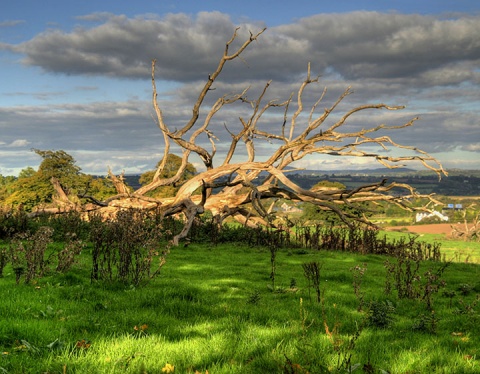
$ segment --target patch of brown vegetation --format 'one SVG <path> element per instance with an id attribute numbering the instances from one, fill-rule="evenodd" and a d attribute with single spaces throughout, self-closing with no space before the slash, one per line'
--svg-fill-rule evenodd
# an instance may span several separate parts
<path id="1" fill-rule="evenodd" d="M 426 224 L 418 225 L 400 226 L 396 226 L 387 228 L 388 231 L 406 231 L 417 234 L 435 234 L 444 235 L 447 237 L 451 237 L 452 229 L 452 223 L 439 223 L 437 224 Z"/>

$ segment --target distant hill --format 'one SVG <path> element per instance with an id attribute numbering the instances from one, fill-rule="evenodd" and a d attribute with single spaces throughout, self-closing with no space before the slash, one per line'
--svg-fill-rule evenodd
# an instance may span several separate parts
<path id="1" fill-rule="evenodd" d="M 296 183 L 302 187 L 308 189 L 318 182 L 322 180 L 338 181 L 350 188 L 355 188 L 361 185 L 378 182 L 382 176 L 387 177 L 389 182 L 396 181 L 402 183 L 408 183 L 422 193 L 435 193 L 440 195 L 453 196 L 480 196 L 480 170 L 474 170 L 456 169 L 448 170 L 448 177 L 444 177 L 439 181 L 435 173 L 429 170 L 418 170 L 407 168 L 390 169 L 386 168 L 379 168 L 375 169 L 343 170 L 299 170 L 295 169 L 288 173 L 289 177 Z M 128 185 L 135 189 L 141 187 L 139 181 L 140 175 L 125 175 L 125 180 Z M 264 171 L 261 176 L 267 176 Z"/>
<path id="2" fill-rule="evenodd" d="M 294 172 L 298 174 L 305 175 L 390 175 L 394 174 L 397 175 L 401 175 L 417 173 L 418 171 L 413 169 L 407 168 L 398 168 L 394 169 L 384 168 L 378 168 L 374 169 L 363 169 L 329 170 L 295 170 Z"/>
<path id="3" fill-rule="evenodd" d="M 136 190 L 137 189 L 142 186 L 141 185 L 139 182 L 140 175 L 124 175 L 125 182 L 131 187 Z"/>
<path id="4" fill-rule="evenodd" d="M 343 175 L 372 176 L 386 175 L 391 176 L 407 176 L 411 175 L 422 176 L 433 176 L 437 175 L 431 170 L 425 169 L 418 170 L 409 168 L 398 168 L 394 169 L 384 168 L 376 168 L 374 169 L 354 169 L 332 170 L 298 170 L 294 169 L 292 173 L 303 175 L 317 175 L 319 176 L 330 175 L 345 176 Z M 470 169 L 447 169 L 448 176 L 458 176 L 475 177 L 480 178 L 480 170 Z"/>

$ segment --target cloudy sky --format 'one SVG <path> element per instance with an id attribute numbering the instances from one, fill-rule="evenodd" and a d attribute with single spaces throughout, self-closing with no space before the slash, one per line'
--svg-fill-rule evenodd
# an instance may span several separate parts
<path id="1" fill-rule="evenodd" d="M 268 28 L 243 56 L 228 67 L 209 99 L 222 92 L 239 92 L 250 85 L 252 99 L 268 80 L 273 80 L 268 97 L 286 99 L 305 77 L 307 64 L 311 62 L 312 74 L 321 76 L 319 86 L 308 92 L 313 103 L 327 86 L 324 108 L 350 85 L 356 93 L 347 98 L 340 109 L 345 110 L 361 104 L 382 102 L 391 105 L 407 105 L 401 112 L 368 112 L 352 119 L 352 129 L 379 123 L 397 125 L 420 115 L 414 127 L 391 135 L 396 142 L 421 148 L 438 158 L 446 168 L 480 169 L 480 3 L 472 0 L 343 0 L 339 1 L 281 0 L 203 1 L 193 0 L 171 1 L 115 1 L 17 0 L 2 3 L 0 17 L 0 175 L 15 175 L 26 166 L 37 167 L 41 160 L 31 149 L 64 150 L 72 155 L 85 173 L 105 174 L 109 166 L 115 172 L 140 173 L 154 168 L 162 154 L 162 136 L 152 117 L 150 69 L 151 59 L 157 59 L 157 84 L 160 102 L 168 125 L 173 129 L 181 126 L 188 117 L 201 84 L 215 68 L 225 45 L 238 25 L 245 32 Z M 374 167 L 364 160 L 314 157 L 297 166 L 323 170 Z M 222 140 L 221 132 L 224 126 L 234 129 L 244 108 L 229 107 L 212 125 L 214 133 Z M 265 117 L 270 129 L 280 126 L 284 118 Z M 271 150 L 268 144 L 258 147 L 259 156 L 266 155 Z M 218 144 L 219 158 L 226 146 Z"/>

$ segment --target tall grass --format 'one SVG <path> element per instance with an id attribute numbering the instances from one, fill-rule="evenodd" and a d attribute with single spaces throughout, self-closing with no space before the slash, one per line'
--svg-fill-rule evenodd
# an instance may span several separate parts
<path id="1" fill-rule="evenodd" d="M 480 307 L 477 296 L 480 292 L 479 266 L 471 264 L 451 264 L 441 276 L 447 285 L 432 296 L 430 311 L 422 298 L 398 298 L 396 291 L 384 295 L 386 277 L 385 256 L 292 249 L 278 250 L 275 262 L 275 288 L 271 287 L 271 251 L 266 247 L 250 247 L 238 244 L 192 245 L 172 250 L 160 274 L 143 287 L 128 286 L 116 281 L 90 281 L 92 247 L 85 249 L 74 267 L 66 274 L 49 273 L 40 279 L 17 285 L 11 265 L 7 265 L 0 283 L 2 298 L 0 302 L 0 373 L 157 373 L 168 372 L 185 373 L 281 373 L 363 372 L 418 373 L 480 373 Z M 320 301 L 309 289 L 309 280 L 304 275 L 304 264 L 317 262 L 321 267 L 319 285 L 321 290 Z M 420 264 L 419 275 L 440 264 L 427 261 Z M 358 265 L 364 270 L 360 282 L 354 270 Z M 359 293 L 364 307 L 359 310 Z M 392 306 L 382 310 L 382 305 Z"/>

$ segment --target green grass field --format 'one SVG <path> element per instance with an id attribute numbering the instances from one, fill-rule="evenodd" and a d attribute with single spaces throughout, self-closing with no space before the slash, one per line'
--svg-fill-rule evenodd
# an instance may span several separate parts
<path id="1" fill-rule="evenodd" d="M 447 261 L 469 263 L 480 264 L 480 242 L 474 242 L 455 240 L 445 238 L 445 235 L 439 234 L 419 234 L 417 240 L 429 243 L 437 242 L 441 243 L 441 250 L 443 259 Z M 389 231 L 387 232 L 383 232 L 378 236 L 385 235 L 392 239 L 398 239 L 402 237 L 407 237 L 415 234 L 408 234 L 410 233 Z"/>
<path id="2" fill-rule="evenodd" d="M 320 251 L 282 250 L 277 253 L 275 279 L 276 289 L 272 291 L 270 251 L 260 248 L 250 248 L 237 244 L 214 246 L 192 245 L 173 249 L 160 276 L 144 286 L 135 288 L 118 284 L 90 283 L 89 250 L 83 252 L 80 264 L 67 274 L 51 274 L 31 284 L 15 284 L 15 276 L 8 265 L 0 282 L 1 291 L 0 312 L 0 373 L 230 373 L 306 373 L 339 372 L 378 373 L 480 373 L 480 368 L 480 266 L 462 263 L 451 264 L 442 274 L 447 286 L 433 295 L 433 312 L 427 310 L 425 299 L 399 299 L 395 291 L 388 295 L 384 293 L 386 276 L 385 257 Z M 309 287 L 302 264 L 316 262 L 321 266 L 320 275 L 321 303 L 317 303 L 315 290 Z M 438 269 L 439 263 L 424 263 L 420 271 L 422 278 L 428 269 Z"/>

